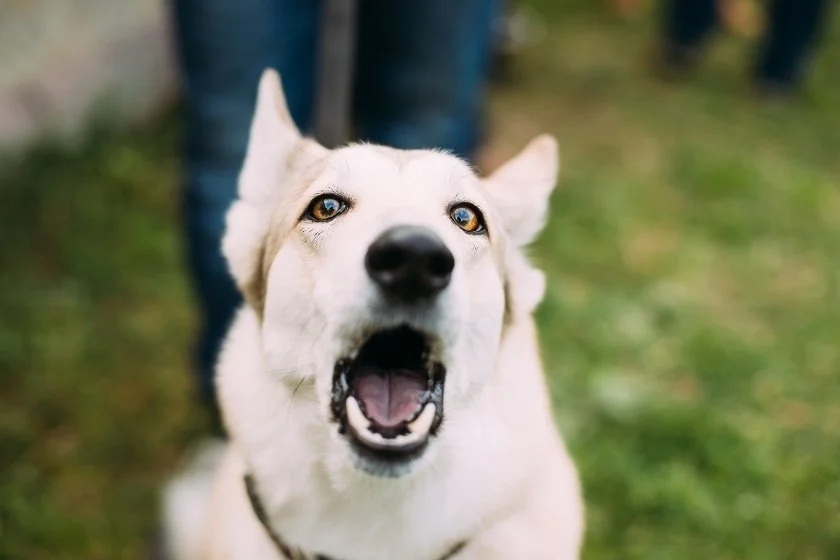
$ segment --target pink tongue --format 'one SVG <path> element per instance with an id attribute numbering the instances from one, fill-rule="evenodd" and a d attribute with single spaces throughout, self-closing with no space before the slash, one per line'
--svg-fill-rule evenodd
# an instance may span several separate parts
<path id="1" fill-rule="evenodd" d="M 367 417 L 379 425 L 385 427 L 394 427 L 414 416 L 422 395 L 426 388 L 426 380 L 412 371 L 406 370 L 390 370 L 384 371 L 371 368 L 366 368 L 355 376 L 353 384 L 356 397 L 362 402 Z"/>

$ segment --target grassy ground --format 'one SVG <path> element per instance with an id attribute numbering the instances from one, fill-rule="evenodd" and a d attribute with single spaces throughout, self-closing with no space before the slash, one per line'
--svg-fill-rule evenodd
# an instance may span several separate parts
<path id="1" fill-rule="evenodd" d="M 493 93 L 491 161 L 512 153 L 533 133 L 549 130 L 561 138 L 565 174 L 553 204 L 553 221 L 533 252 L 548 272 L 551 284 L 539 318 L 557 417 L 581 469 L 588 502 L 587 558 L 696 559 L 840 559 L 840 284 L 837 264 L 840 253 L 840 74 L 840 47 L 830 44 L 815 63 L 809 99 L 796 106 L 761 108 L 748 97 L 743 74 L 751 47 L 729 39 L 715 44 L 702 74 L 688 84 L 665 86 L 645 79 L 640 62 L 650 38 L 645 23 L 619 23 L 582 8 L 564 12 L 543 0 L 551 34 L 519 62 L 517 83 Z M 187 356 L 195 319 L 182 266 L 177 216 L 178 191 L 177 126 L 168 122 L 128 135 L 99 135 L 72 154 L 43 150 L 0 184 L 0 559 L 141 559 L 145 537 L 155 525 L 156 488 L 205 421 L 193 404 Z"/>

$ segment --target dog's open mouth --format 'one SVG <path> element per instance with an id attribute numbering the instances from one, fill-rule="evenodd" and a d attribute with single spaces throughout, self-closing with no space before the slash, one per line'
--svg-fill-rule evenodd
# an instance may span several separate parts
<path id="1" fill-rule="evenodd" d="M 337 362 L 333 379 L 332 412 L 342 432 L 348 435 L 358 452 L 379 460 L 400 461 L 419 455 L 432 435 L 436 432 L 442 421 L 445 367 L 432 357 L 431 338 L 407 326 L 376 332 L 364 342 L 354 359 L 342 359 Z"/>

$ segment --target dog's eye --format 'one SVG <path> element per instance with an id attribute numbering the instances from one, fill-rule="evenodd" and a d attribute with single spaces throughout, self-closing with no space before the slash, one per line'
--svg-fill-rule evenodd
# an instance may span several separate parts
<path id="1" fill-rule="evenodd" d="M 450 209 L 450 216 L 453 222 L 463 230 L 468 233 L 481 233 L 484 229 L 484 225 L 479 211 L 471 205 L 465 204 L 460 204 Z"/>
<path id="2" fill-rule="evenodd" d="M 312 220 L 322 222 L 329 221 L 345 211 L 348 206 L 346 202 L 337 196 L 331 195 L 323 195 L 314 199 L 310 204 L 306 212 L 306 217 Z"/>

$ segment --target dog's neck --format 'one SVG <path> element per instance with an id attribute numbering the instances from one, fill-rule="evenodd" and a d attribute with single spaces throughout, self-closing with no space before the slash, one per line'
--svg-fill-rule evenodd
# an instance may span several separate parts
<path id="1" fill-rule="evenodd" d="M 313 555 L 309 555 L 304 552 L 294 548 L 285 541 L 276 530 L 272 527 L 256 488 L 254 481 L 250 474 L 246 474 L 244 478 L 244 482 L 249 500 L 252 508 L 257 518 L 263 526 L 266 532 L 282 556 L 290 560 L 335 560 L 319 554 Z M 462 550 L 466 545 L 466 541 L 460 541 L 451 548 L 442 556 L 437 560 L 448 560 Z"/>

